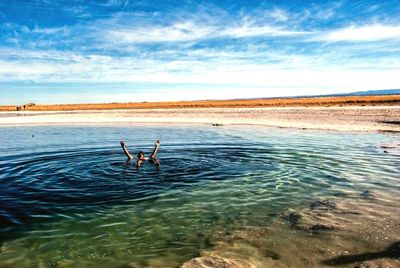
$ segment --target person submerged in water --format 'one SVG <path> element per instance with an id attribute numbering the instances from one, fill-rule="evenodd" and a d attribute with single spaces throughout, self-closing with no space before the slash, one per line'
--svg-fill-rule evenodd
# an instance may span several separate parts
<path id="1" fill-rule="evenodd" d="M 137 167 L 141 167 L 143 161 L 147 161 L 156 165 L 156 166 L 160 166 L 160 164 L 159 160 L 156 159 L 156 155 L 158 151 L 160 145 L 160 141 L 158 139 L 155 144 L 155 147 L 152 152 L 148 158 L 147 159 L 142 151 L 140 151 L 137 155 L 137 159 L 136 163 Z M 127 149 L 124 141 L 120 141 L 121 146 L 123 150 L 129 161 L 133 159 L 133 156 L 129 153 L 128 149 Z"/>

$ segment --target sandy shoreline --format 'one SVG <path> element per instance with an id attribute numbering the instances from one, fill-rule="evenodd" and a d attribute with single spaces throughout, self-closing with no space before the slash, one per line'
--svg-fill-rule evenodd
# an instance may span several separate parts
<path id="1" fill-rule="evenodd" d="M 25 111 L 21 112 L 0 112 L 0 126 L 21 125 L 71 124 L 125 123 L 189 123 L 235 125 L 260 125 L 278 127 L 331 130 L 350 131 L 387 131 L 400 132 L 400 106 L 346 106 L 344 107 L 291 107 L 269 108 L 221 108 L 147 109 L 118 110 L 70 111 L 48 112 Z"/>

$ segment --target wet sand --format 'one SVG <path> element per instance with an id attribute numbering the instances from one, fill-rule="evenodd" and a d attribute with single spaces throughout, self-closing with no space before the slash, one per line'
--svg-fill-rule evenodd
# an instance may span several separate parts
<path id="1" fill-rule="evenodd" d="M 117 123 L 195 123 L 221 125 L 241 124 L 296 128 L 353 131 L 383 131 L 400 132 L 400 106 L 349 106 L 347 107 L 291 107 L 269 108 L 215 108 L 149 109 L 115 110 L 103 111 L 82 111 L 38 112 L 34 111 L 14 112 L 0 112 L 0 126 L 9 125 L 63 124 Z"/>

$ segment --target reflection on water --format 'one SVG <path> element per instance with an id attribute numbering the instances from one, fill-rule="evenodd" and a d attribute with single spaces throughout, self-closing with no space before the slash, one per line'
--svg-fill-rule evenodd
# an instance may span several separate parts
<path id="1" fill-rule="evenodd" d="M 311 264 L 347 266 L 352 257 L 339 257 L 347 254 L 357 256 L 363 251 L 382 252 L 399 238 L 398 221 L 392 214 L 398 209 L 400 159 L 397 148 L 385 153 L 380 146 L 384 144 L 398 144 L 400 137 L 392 134 L 360 134 L 276 129 L 252 127 L 172 126 L 66 127 L 41 126 L 37 127 L 0 127 L 1 140 L 0 145 L 0 233 L 1 239 L 0 266 L 19 267 L 37 265 L 51 266 L 130 265 L 134 267 L 175 267 L 197 256 L 216 256 L 259 265 L 274 264 L 289 267 L 307 267 Z M 118 141 L 124 139 L 132 154 L 140 150 L 150 153 L 155 139 L 162 141 L 158 156 L 162 162 L 160 170 L 147 163 L 138 171 L 134 164 L 126 162 Z M 380 230 L 378 239 L 371 237 L 379 233 L 370 228 L 380 226 L 387 211 L 386 230 Z"/>

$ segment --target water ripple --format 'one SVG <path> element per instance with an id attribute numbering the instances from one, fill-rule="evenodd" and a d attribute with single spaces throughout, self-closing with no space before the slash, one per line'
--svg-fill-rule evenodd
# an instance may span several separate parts
<path id="1" fill-rule="evenodd" d="M 3 152 L 0 156 L 0 235 L 7 235 L 14 232 L 10 228 L 30 230 L 29 236 L 34 238 L 14 242 L 14 248 L 30 248 L 39 255 L 44 252 L 53 252 L 53 259 L 62 258 L 51 250 L 72 247 L 66 254 L 70 257 L 84 256 L 88 259 L 106 256 L 115 261 L 115 251 L 127 258 L 135 252 L 135 258 L 146 258 L 171 249 L 178 255 L 180 251 L 195 252 L 207 245 L 207 240 L 201 235 L 214 226 L 226 229 L 233 224 L 245 227 L 265 224 L 282 210 L 322 197 L 333 196 L 342 196 L 374 190 L 399 192 L 400 159 L 394 154 L 384 154 L 379 145 L 397 137 L 378 135 L 366 135 L 308 132 L 287 132 L 281 131 L 216 128 L 204 129 L 204 127 L 165 128 L 53 128 L 35 128 L 15 133 L 20 142 L 5 149 L 0 146 Z M 132 154 L 141 149 L 141 143 L 156 133 L 163 133 L 162 144 L 159 154 L 161 168 L 146 163 L 139 171 L 133 162 L 126 162 L 119 146 L 118 135 L 129 137 L 133 131 L 134 137 L 127 141 Z M 46 137 L 39 140 L 32 140 L 30 136 L 22 136 L 26 133 L 35 132 L 35 137 Z M 68 242 L 63 245 L 53 244 L 63 239 Z M 145 152 L 151 151 L 151 147 L 146 147 Z M 76 246 L 68 246 L 70 240 Z M 390 205 L 389 197 L 385 202 Z"/>

